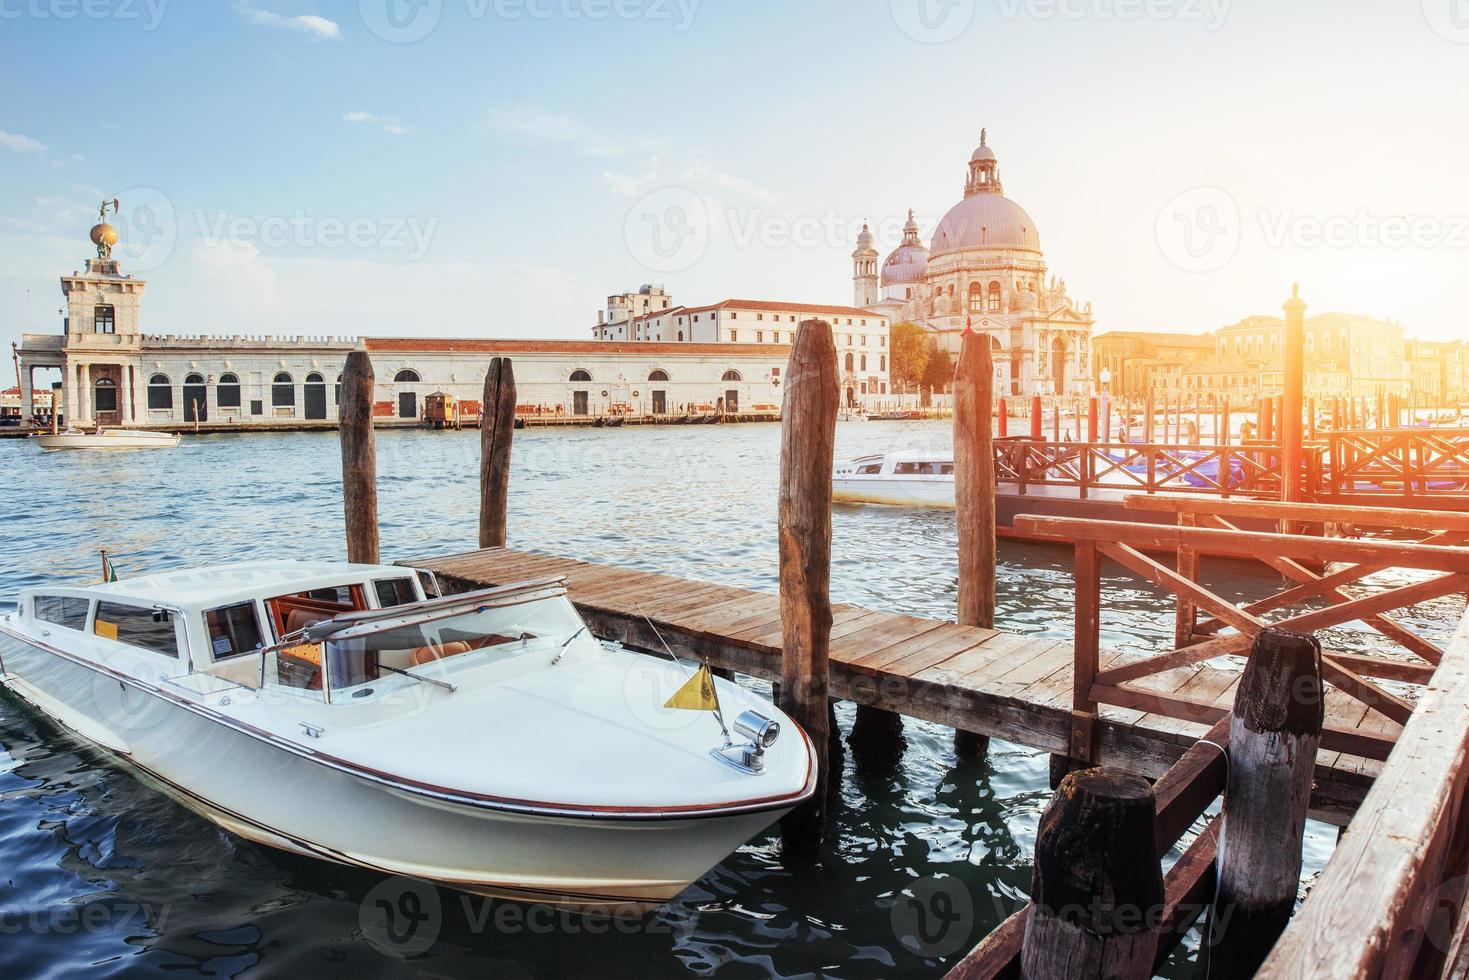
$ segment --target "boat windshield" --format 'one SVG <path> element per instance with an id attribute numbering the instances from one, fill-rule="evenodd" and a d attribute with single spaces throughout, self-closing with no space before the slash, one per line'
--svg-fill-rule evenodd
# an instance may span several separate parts
<path id="1" fill-rule="evenodd" d="M 339 638 L 329 638 L 324 645 L 331 692 L 336 692 L 405 672 L 409 675 L 439 675 L 444 670 L 485 662 L 485 658 L 539 650 L 555 651 L 585 628 L 572 603 L 562 595 L 529 602 L 485 607 L 447 617 L 433 618 Z"/>

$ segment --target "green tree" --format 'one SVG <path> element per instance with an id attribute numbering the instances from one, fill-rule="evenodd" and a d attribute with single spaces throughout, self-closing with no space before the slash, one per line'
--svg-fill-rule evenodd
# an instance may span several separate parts
<path id="1" fill-rule="evenodd" d="M 891 380 L 895 386 L 922 385 L 932 352 L 927 331 L 919 325 L 910 321 L 903 321 L 893 326 L 890 333 L 891 358 L 890 371 Z"/>
<path id="2" fill-rule="evenodd" d="M 921 383 L 935 391 L 941 391 L 952 388 L 954 377 L 954 365 L 947 353 L 934 350 L 928 360 Z"/>

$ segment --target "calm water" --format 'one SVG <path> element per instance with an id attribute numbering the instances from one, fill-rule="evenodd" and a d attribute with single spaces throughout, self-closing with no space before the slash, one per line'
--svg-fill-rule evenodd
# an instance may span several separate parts
<path id="1" fill-rule="evenodd" d="M 752 840 L 650 920 L 584 920 L 438 890 L 429 949 L 405 960 L 361 916 L 393 884 L 371 874 L 294 857 L 233 838 L 136 781 L 5 695 L 0 701 L 0 976 L 142 975 L 272 976 L 938 976 L 1026 896 L 1035 823 L 1048 798 L 1045 755 L 997 742 L 984 762 L 957 764 L 948 730 L 908 720 L 902 757 L 858 765 L 847 752 L 834 834 L 817 864 L 786 863 L 774 833 Z M 305 433 L 190 438 L 175 452 L 44 455 L 22 442 L 1 441 L 0 597 L 41 581 L 96 579 L 100 546 L 114 552 L 120 573 L 251 557 L 343 557 L 343 524 L 336 436 Z M 779 430 L 773 425 L 605 430 L 539 430 L 517 433 L 511 503 L 510 545 L 768 590 L 776 588 L 775 499 Z M 834 599 L 933 616 L 953 615 L 956 535 L 952 513 L 843 506 L 834 513 Z M 464 550 L 476 543 L 477 433 L 384 432 L 378 438 L 383 553 L 386 561 Z M 1071 579 L 1065 550 L 1002 544 L 998 591 L 1002 628 L 1069 638 Z M 1108 582 L 1103 645 L 1159 649 L 1171 633 L 1169 602 L 1121 577 Z M 943 423 L 843 423 L 839 451 L 948 445 Z M 904 894 L 944 891 L 955 915 L 948 927 L 919 929 Z M 1328 856 L 1334 831 L 1312 824 L 1307 843 L 1308 877 Z M 1419 610 L 1421 624 L 1444 635 L 1457 611 L 1450 604 Z M 1264 594 L 1268 584 L 1216 577 L 1211 584 L 1230 595 Z M 1193 974 L 1187 950 L 1169 968 L 1174 976 Z M 837 710 L 844 732 L 851 724 L 850 705 Z"/>

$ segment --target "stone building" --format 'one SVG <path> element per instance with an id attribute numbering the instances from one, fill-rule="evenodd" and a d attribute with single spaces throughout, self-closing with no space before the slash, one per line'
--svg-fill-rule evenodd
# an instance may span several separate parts
<path id="1" fill-rule="evenodd" d="M 689 411 L 778 412 L 794 315 L 803 317 L 822 308 L 800 307 L 801 313 L 781 313 L 781 331 L 774 330 L 775 303 L 748 312 L 737 304 L 718 307 L 730 324 L 686 341 L 612 342 L 536 340 L 224 336 L 183 336 L 146 333 L 142 305 L 148 283 L 127 275 L 109 253 L 117 232 L 104 221 L 92 230 L 99 254 L 80 272 L 61 278 L 67 314 L 61 334 L 24 334 L 18 353 L 21 382 L 17 408 L 25 418 L 37 412 L 36 370 L 53 369 L 61 373 L 62 412 L 68 424 L 85 426 L 223 424 L 246 428 L 335 422 L 339 378 L 350 350 L 369 350 L 376 373 L 375 414 L 383 418 L 417 420 L 430 393 L 453 394 L 467 416 L 476 416 L 490 359 L 498 355 L 514 357 L 521 410 L 540 408 L 568 415 L 594 416 L 611 412 L 667 414 Z M 880 363 L 885 388 L 886 337 L 870 314 L 851 309 L 854 319 L 872 318 L 870 327 L 853 324 L 853 347 L 869 343 L 872 369 Z M 648 291 L 649 309 L 662 300 Z"/>
<path id="2" fill-rule="evenodd" d="M 1092 393 L 1091 304 L 1078 305 L 1068 296 L 1065 281 L 1049 274 L 1034 221 L 1020 205 L 1004 195 L 997 157 L 983 132 L 968 165 L 963 197 L 940 221 L 928 246 L 924 245 L 911 211 L 900 242 L 877 269 L 870 261 L 877 256 L 871 232 L 864 225 L 854 256 L 854 305 L 885 316 L 891 324 L 909 320 L 929 330 L 936 349 L 956 358 L 966 327 L 989 335 L 994 350 L 998 391 L 1014 395 L 1082 396 Z"/>
<path id="3" fill-rule="evenodd" d="M 1162 332 L 1110 331 L 1092 338 L 1093 365 L 1095 374 L 1100 380 L 1103 369 L 1109 373 L 1108 392 L 1119 397 L 1144 397 L 1162 381 L 1179 378 L 1189 366 L 1213 360 L 1216 345 L 1213 334 L 1198 335 Z"/>
<path id="4" fill-rule="evenodd" d="M 609 296 L 607 311 L 601 311 L 592 335 L 599 341 L 674 344 L 788 345 L 794 342 L 796 329 L 803 319 L 823 319 L 832 325 L 844 404 L 854 407 L 889 394 L 889 366 L 888 362 L 889 318 L 862 308 L 781 301 L 728 299 L 714 304 L 691 307 L 661 303 L 647 313 L 620 318 L 626 296 L 644 295 L 647 286 L 638 292 Z M 659 288 L 659 298 L 667 298 Z"/>

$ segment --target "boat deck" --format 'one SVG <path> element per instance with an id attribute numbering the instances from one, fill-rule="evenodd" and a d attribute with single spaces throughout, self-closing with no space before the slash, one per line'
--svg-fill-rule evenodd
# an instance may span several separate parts
<path id="1" fill-rule="evenodd" d="M 1069 639 L 1021 635 L 836 603 L 833 607 L 831 685 L 832 695 L 1049 752 L 1066 752 L 1071 727 L 1072 645 Z M 645 652 L 661 652 L 664 640 L 677 654 L 771 681 L 780 675 L 781 621 L 778 596 L 705 582 L 511 549 L 486 549 L 401 563 L 433 570 L 450 592 L 564 575 L 572 599 L 596 634 Z M 1208 727 L 1155 714 L 1104 705 L 1094 734 L 1095 762 L 1159 777 Z M 1321 752 L 1312 809 L 1317 816 L 1340 824 L 1349 817 L 1382 764 L 1340 752 Z M 1206 665 L 1183 667 L 1146 678 L 1136 684 L 1229 709 L 1240 674 L 1236 670 Z M 1399 726 L 1334 689 L 1327 689 L 1326 721 L 1329 725 L 1395 737 Z M 1103 667 L 1125 663 L 1141 654 L 1103 654 Z"/>

